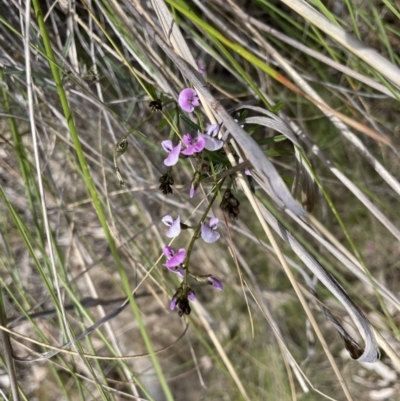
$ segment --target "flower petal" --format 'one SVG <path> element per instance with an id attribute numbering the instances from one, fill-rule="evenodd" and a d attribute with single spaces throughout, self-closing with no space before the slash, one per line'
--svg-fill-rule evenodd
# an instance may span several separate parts
<path id="1" fill-rule="evenodd" d="M 196 301 L 194 300 L 196 299 L 194 291 L 190 289 L 188 294 L 188 298 L 192 301 Z"/>
<path id="2" fill-rule="evenodd" d="M 164 264 L 165 268 L 166 266 L 168 270 L 173 273 L 177 274 L 181 277 L 183 278 L 184 276 L 184 270 L 181 268 L 177 266 L 173 267 L 169 267 Z"/>
<path id="3" fill-rule="evenodd" d="M 177 304 L 177 297 L 174 296 L 171 300 L 170 303 L 170 310 L 174 310 Z"/>
<path id="4" fill-rule="evenodd" d="M 189 191 L 189 194 L 190 198 L 194 198 L 192 197 L 194 196 L 196 191 L 195 188 L 191 187 Z"/>
<path id="5" fill-rule="evenodd" d="M 196 64 L 198 68 L 198 71 L 202 74 L 206 73 L 205 72 L 205 68 L 201 66 L 199 60 L 197 59 L 195 59 Z"/>
<path id="6" fill-rule="evenodd" d="M 173 148 L 173 144 L 171 140 L 165 140 L 161 142 L 161 145 L 165 151 L 169 153 L 170 152 L 171 152 Z"/>
<path id="7" fill-rule="evenodd" d="M 211 151 L 215 151 L 221 149 L 224 143 L 221 141 L 217 139 L 211 137 L 206 134 L 199 133 L 201 134 L 199 134 L 205 141 L 205 149 Z"/>
<path id="8" fill-rule="evenodd" d="M 172 223 L 166 234 L 166 235 L 168 238 L 172 238 L 176 237 L 180 234 L 181 230 L 180 223 L 180 216 L 178 216 L 178 218 L 172 222 Z"/>
<path id="9" fill-rule="evenodd" d="M 252 176 L 252 174 L 248 168 L 247 168 L 243 170 L 245 175 L 250 176 Z M 238 162 L 239 164 L 244 162 L 243 158 L 241 157 L 240 156 Z"/>
<path id="10" fill-rule="evenodd" d="M 164 164 L 167 166 L 172 166 L 176 164 L 178 162 L 182 144 L 179 141 L 179 144 L 171 150 L 171 151 L 168 156 L 164 161 Z"/>
<path id="11" fill-rule="evenodd" d="M 207 279 L 211 285 L 213 285 L 216 289 L 221 290 L 223 290 L 223 285 L 221 281 L 210 275 Z"/>
<path id="12" fill-rule="evenodd" d="M 164 265 L 165 267 L 170 268 L 179 266 L 185 259 L 186 255 L 186 250 L 183 248 L 182 248 L 171 258 L 167 260 L 167 261 Z"/>
<path id="13" fill-rule="evenodd" d="M 208 128 L 206 134 L 211 137 L 217 137 L 218 134 L 220 129 L 220 124 L 210 124 Z"/>
<path id="14" fill-rule="evenodd" d="M 194 154 L 195 152 L 195 150 L 193 146 L 191 146 L 187 148 L 181 152 L 183 155 L 190 156 Z"/>
<path id="15" fill-rule="evenodd" d="M 180 93 L 178 99 L 178 103 L 179 105 L 182 109 L 183 110 L 187 112 L 193 112 L 194 108 L 193 99 L 196 95 L 196 91 L 194 89 L 190 88 L 184 88 Z"/>
<path id="16" fill-rule="evenodd" d="M 193 142 L 194 142 L 193 137 L 189 134 L 184 134 L 182 138 L 185 145 L 189 147 L 192 146 Z"/>
<path id="17" fill-rule="evenodd" d="M 201 152 L 204 148 L 205 146 L 205 142 L 204 138 L 200 137 L 198 137 L 195 142 L 193 146 L 194 149 L 196 153 L 197 153 Z"/>
<path id="18" fill-rule="evenodd" d="M 166 225 L 170 227 L 171 227 L 174 221 L 173 218 L 169 215 L 167 215 L 163 217 L 161 221 Z"/>
<path id="19" fill-rule="evenodd" d="M 219 221 L 219 219 L 215 217 L 211 218 L 210 217 L 209 226 L 210 228 L 215 231 L 217 229 Z"/>
<path id="20" fill-rule="evenodd" d="M 214 231 L 204 223 L 201 223 L 201 238 L 207 243 L 213 243 L 217 241 L 220 237 L 220 235 L 218 232 Z"/>
<path id="21" fill-rule="evenodd" d="M 175 254 L 175 252 L 172 247 L 168 246 L 166 246 L 163 248 L 163 252 L 167 259 L 168 260 L 172 258 Z"/>
<path id="22" fill-rule="evenodd" d="M 196 107 L 200 106 L 200 100 L 198 96 L 197 97 L 197 93 L 192 99 L 191 101 L 192 105 Z"/>

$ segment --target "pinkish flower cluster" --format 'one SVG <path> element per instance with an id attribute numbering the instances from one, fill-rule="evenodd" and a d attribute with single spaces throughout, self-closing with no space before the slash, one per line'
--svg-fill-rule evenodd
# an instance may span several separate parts
<path id="1" fill-rule="evenodd" d="M 163 140 L 160 146 L 169 154 L 164 161 L 165 166 L 172 167 L 178 163 L 180 155 L 188 157 L 201 153 L 203 150 L 212 151 L 216 151 L 222 148 L 224 142 L 218 139 L 218 134 L 222 125 L 218 124 L 212 124 L 208 126 L 206 133 L 198 131 L 196 137 L 189 133 L 183 135 L 182 139 L 175 146 L 171 140 Z M 200 105 L 199 99 L 195 90 L 191 88 L 185 88 L 180 92 L 178 102 L 180 107 L 185 111 L 190 113 L 194 111 L 194 108 Z M 189 190 L 190 199 L 194 196 L 196 190 L 200 182 L 200 173 L 196 171 Z M 165 194 L 172 193 L 172 189 L 166 183 L 166 177 L 162 176 L 162 184 L 160 187 Z"/>
<path id="2" fill-rule="evenodd" d="M 164 256 L 166 257 L 165 267 L 172 272 L 177 274 L 182 277 L 185 277 L 185 263 L 187 252 L 184 247 L 176 251 L 171 246 L 165 246 L 163 249 Z M 186 281 L 183 281 L 180 287 L 173 297 L 170 303 L 170 309 L 174 310 L 178 305 L 179 315 L 190 314 L 191 310 L 188 300 L 195 301 L 195 295 L 192 289 L 188 286 Z M 214 217 L 210 219 L 208 224 L 201 222 L 200 236 L 205 242 L 210 244 L 215 242 L 221 237 L 217 231 L 219 219 Z M 166 233 L 167 237 L 174 238 L 178 236 L 182 229 L 191 228 L 181 223 L 179 215 L 176 219 L 169 215 L 165 215 L 161 221 L 169 228 Z M 188 274 L 196 280 L 203 283 L 207 283 L 213 286 L 218 290 L 222 290 L 223 286 L 222 282 L 211 275 L 201 276 L 190 273 Z"/>
<path id="3" fill-rule="evenodd" d="M 177 251 L 170 246 L 163 247 L 163 253 L 166 259 L 164 266 L 172 272 L 177 274 L 183 278 L 180 286 L 170 301 L 170 310 L 177 308 L 180 316 L 190 314 L 191 310 L 189 301 L 195 301 L 195 294 L 189 286 L 187 281 L 190 276 L 199 282 L 211 285 L 218 290 L 222 290 L 223 286 L 222 282 L 211 275 L 196 275 L 190 272 L 188 265 L 190 257 L 191 246 L 189 252 L 185 248 L 181 248 Z M 196 155 L 198 161 L 197 165 L 201 166 L 202 159 L 200 155 L 204 150 L 211 151 L 216 151 L 222 148 L 224 142 L 218 139 L 218 135 L 221 127 L 219 124 L 211 124 L 207 129 L 206 133 L 198 132 L 196 136 L 188 133 L 182 136 L 182 140 L 175 144 L 170 140 L 164 140 L 161 144 L 162 148 L 169 154 L 164 161 L 165 166 L 172 167 L 177 163 L 181 155 L 188 157 Z M 200 238 L 206 243 L 211 244 L 215 242 L 221 237 L 217 230 L 219 221 L 217 217 L 211 217 L 206 224 L 203 220 L 196 229 L 196 236 L 193 240 Z M 194 108 L 200 106 L 200 101 L 195 90 L 191 88 L 185 88 L 179 95 L 178 102 L 183 111 L 190 113 L 194 111 Z M 162 221 L 168 228 L 165 235 L 169 238 L 175 238 L 179 236 L 182 230 L 192 228 L 182 223 L 179 215 L 175 218 L 170 215 L 162 217 Z M 170 187 L 173 183 L 171 176 L 171 168 L 160 180 L 164 193 L 173 193 Z M 196 190 L 200 183 L 202 170 L 198 167 L 193 177 L 189 193 L 191 199 L 194 195 Z"/>

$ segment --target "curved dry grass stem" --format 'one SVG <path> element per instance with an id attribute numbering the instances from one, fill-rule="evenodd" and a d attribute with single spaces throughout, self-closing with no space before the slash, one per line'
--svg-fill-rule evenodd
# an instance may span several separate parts
<path id="1" fill-rule="evenodd" d="M 341 120 L 327 111 L 325 107 L 319 107 L 322 111 L 331 121 L 344 137 L 352 143 L 355 147 L 366 159 L 377 172 L 399 196 L 400 194 L 400 184 L 387 170 L 372 154 L 357 136 L 353 134 Z M 262 44 L 272 56 L 275 59 L 294 81 L 300 89 L 317 102 L 317 106 L 324 106 L 328 107 L 327 103 L 317 93 L 296 71 L 284 57 L 282 57 L 276 49 L 261 38 L 259 34 L 253 30 L 253 32 L 262 43 Z M 374 138 L 379 140 L 378 137 Z"/>
<path id="2" fill-rule="evenodd" d="M 323 335 L 317 323 L 314 318 L 294 276 L 287 263 L 274 237 L 259 208 L 261 202 L 257 201 L 257 208 L 254 210 L 258 218 L 261 225 L 277 255 L 280 262 L 286 274 L 289 279 L 294 290 L 304 309 L 319 340 L 336 375 L 345 395 L 348 400 L 353 400 L 351 395 L 340 371 L 331 353 Z M 247 187 L 248 196 L 252 196 L 250 189 Z"/>

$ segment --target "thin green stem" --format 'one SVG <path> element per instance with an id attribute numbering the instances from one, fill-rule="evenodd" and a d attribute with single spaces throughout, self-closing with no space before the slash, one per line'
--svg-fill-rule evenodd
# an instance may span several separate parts
<path id="1" fill-rule="evenodd" d="M 215 188 L 215 192 L 212 198 L 208 204 L 207 207 L 195 229 L 194 233 L 188 246 L 187 254 L 184 263 L 184 267 L 185 275 L 183 281 L 185 283 L 187 283 L 187 279 L 189 274 L 189 264 L 190 258 L 193 248 L 195 242 L 199 237 L 200 232 L 201 228 L 201 224 L 206 218 L 214 202 L 218 195 L 219 191 L 225 181 L 224 177 L 219 184 Z"/>

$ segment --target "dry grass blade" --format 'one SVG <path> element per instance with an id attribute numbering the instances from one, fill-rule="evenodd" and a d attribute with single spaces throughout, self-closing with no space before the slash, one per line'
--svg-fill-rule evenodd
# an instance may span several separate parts
<path id="1" fill-rule="evenodd" d="M 368 277 L 357 259 L 349 252 L 331 235 L 323 227 L 313 216 L 307 216 L 307 218 L 318 231 L 323 232 L 325 236 L 329 236 L 329 240 L 333 243 L 331 243 L 326 240 L 314 229 L 313 229 L 301 219 L 297 218 L 296 216 L 292 216 L 297 223 L 310 234 L 336 258 L 340 262 L 344 265 L 359 279 L 369 286 L 372 291 L 375 287 L 384 298 L 399 310 L 400 310 L 400 301 L 396 295 L 390 291 L 377 280 L 373 278 Z"/>
<path id="2" fill-rule="evenodd" d="M 384 94 L 393 98 L 396 98 L 392 91 L 383 85 L 360 73 L 344 65 L 337 62 L 323 54 L 310 48 L 299 41 L 294 39 L 271 27 L 259 19 L 252 17 L 246 13 L 230 0 L 229 1 L 230 4 L 234 5 L 235 11 L 239 16 L 252 25 L 280 40 L 284 43 L 289 44 L 293 49 L 298 50 L 313 57 L 314 58 L 326 64 L 326 65 L 344 73 L 345 75 L 350 76 L 360 81 Z M 218 2 L 222 7 L 229 9 L 226 2 Z"/>
<path id="3" fill-rule="evenodd" d="M 372 213 L 383 225 L 394 236 L 400 241 L 400 230 L 392 222 L 361 190 L 342 172 L 329 160 L 317 145 L 311 141 L 309 137 L 305 135 L 306 134 L 298 129 L 295 132 L 307 146 L 330 170 Z"/>
<path id="4" fill-rule="evenodd" d="M 362 335 L 365 342 L 365 348 L 363 353 L 356 359 L 360 362 L 373 362 L 377 360 L 379 356 L 379 352 L 371 325 L 362 312 L 353 302 L 333 276 L 322 267 L 305 249 L 279 221 L 275 219 L 271 213 L 259 202 L 260 209 L 265 219 L 276 232 L 288 243 L 303 262 L 313 273 L 332 293 L 345 307 L 359 331 Z"/>
<path id="5" fill-rule="evenodd" d="M 269 118 L 259 116 L 247 117 L 240 122 L 246 124 L 256 124 L 270 128 L 286 136 L 294 145 L 294 150 L 296 161 L 296 173 L 293 186 L 292 187 L 292 194 L 296 194 L 298 187 L 301 186 L 302 196 L 302 205 L 307 212 L 311 212 L 313 210 L 315 202 L 315 183 L 313 174 L 310 168 L 310 163 L 305 155 L 301 144 L 296 136 L 286 124 L 286 123 L 277 116 L 274 115 Z M 252 106 L 247 107 L 254 110 L 260 109 L 260 108 Z M 263 109 L 263 114 L 272 114 Z M 235 109 L 247 108 L 244 105 Z"/>
<path id="6" fill-rule="evenodd" d="M 164 1 L 165 0 L 152 0 L 153 7 L 156 12 L 164 33 L 166 41 L 170 42 L 174 50 L 193 67 L 192 71 L 196 74 L 201 81 L 201 74 L 195 69 L 197 68 L 195 60 L 187 44 L 175 22 L 171 14 Z M 211 123 L 215 123 L 216 121 L 208 103 L 203 100 L 201 91 L 198 91 L 205 112 Z M 198 85 L 195 85 L 198 90 Z"/>
<path id="7" fill-rule="evenodd" d="M 344 119 L 340 119 L 335 113 L 330 111 L 326 102 L 317 93 L 296 71 L 284 57 L 280 55 L 276 49 L 265 41 L 261 40 L 263 44 L 272 56 L 292 78 L 298 86 L 303 91 L 314 100 L 316 104 L 331 121 L 334 125 L 349 142 L 358 150 L 389 185 L 400 195 L 400 184 L 372 154 L 364 143 L 352 132 L 348 128 L 343 121 L 349 120 L 348 118 Z M 372 135 L 377 141 L 380 135 Z M 382 139 L 387 140 L 384 136 Z"/>
<path id="8" fill-rule="evenodd" d="M 281 0 L 281 2 L 285 4 L 290 8 L 331 37 L 333 39 L 342 45 L 368 64 L 398 87 L 400 87 L 400 70 L 394 65 L 382 56 L 375 50 L 366 46 L 350 34 L 340 27 L 334 24 L 304 1 L 298 0 Z"/>

